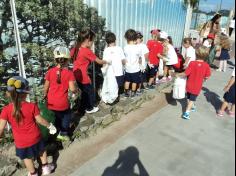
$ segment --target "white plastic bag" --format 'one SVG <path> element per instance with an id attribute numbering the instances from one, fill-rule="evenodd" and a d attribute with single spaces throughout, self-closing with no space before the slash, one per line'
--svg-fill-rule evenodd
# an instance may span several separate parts
<path id="1" fill-rule="evenodd" d="M 101 93 L 101 98 L 103 102 L 107 104 L 111 104 L 115 102 L 115 101 L 118 97 L 118 92 L 119 90 L 115 75 L 113 70 L 112 65 L 106 65 L 106 66 L 102 68 L 102 70 L 104 78 L 103 87 Z"/>
<path id="2" fill-rule="evenodd" d="M 162 59 L 160 59 L 159 66 L 158 71 L 159 69 L 159 76 L 163 76 L 164 74 L 164 63 Z"/>
<path id="3" fill-rule="evenodd" d="M 185 78 L 184 78 L 178 77 L 180 78 L 176 78 L 174 83 L 173 94 L 173 98 L 176 99 L 184 99 L 186 96 L 186 83 L 187 79 Z"/>

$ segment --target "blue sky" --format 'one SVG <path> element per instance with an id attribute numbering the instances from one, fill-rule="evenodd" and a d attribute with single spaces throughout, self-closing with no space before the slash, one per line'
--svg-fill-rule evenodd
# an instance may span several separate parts
<path id="1" fill-rule="evenodd" d="M 220 7 L 221 0 L 201 0 L 200 3 L 200 9 L 206 11 L 213 11 L 211 10 L 215 11 L 218 8 Z M 227 9 L 231 10 L 235 5 L 235 0 L 222 0 L 222 9 Z"/>

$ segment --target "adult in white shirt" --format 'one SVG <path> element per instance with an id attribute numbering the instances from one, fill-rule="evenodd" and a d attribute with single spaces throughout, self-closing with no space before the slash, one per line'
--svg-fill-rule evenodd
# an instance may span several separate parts
<path id="1" fill-rule="evenodd" d="M 230 21 L 229 30 L 229 36 L 231 36 L 233 32 L 233 31 L 235 28 L 235 17 Z"/>
<path id="2" fill-rule="evenodd" d="M 195 61 L 196 59 L 196 54 L 195 49 L 192 47 L 191 43 L 191 39 L 189 38 L 185 38 L 183 41 L 183 45 L 182 54 L 185 60 L 184 67 L 187 68 L 189 66 L 190 62 Z"/>

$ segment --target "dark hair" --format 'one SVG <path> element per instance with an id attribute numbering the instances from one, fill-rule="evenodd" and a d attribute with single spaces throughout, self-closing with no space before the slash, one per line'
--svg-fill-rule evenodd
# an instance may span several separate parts
<path id="1" fill-rule="evenodd" d="M 25 94 L 16 92 L 16 89 L 15 89 L 11 91 L 7 91 L 10 93 L 10 97 L 13 104 L 13 110 L 12 115 L 16 120 L 17 124 L 19 124 L 22 120 L 21 105 L 22 100 L 23 102 L 23 98 L 27 95 Z"/>
<path id="2" fill-rule="evenodd" d="M 212 19 L 210 20 L 215 23 L 218 19 L 222 17 L 222 15 L 218 13 L 217 14 L 216 13 Z"/>
<path id="3" fill-rule="evenodd" d="M 57 71 L 57 83 L 60 84 L 61 84 L 61 75 L 62 69 L 66 64 L 68 60 L 69 59 L 63 58 L 57 58 L 55 59 L 57 64 L 61 66 L 60 67 L 59 71 Z"/>
<path id="4" fill-rule="evenodd" d="M 114 33 L 110 32 L 108 32 L 105 37 L 105 39 L 108 45 L 112 43 L 115 43 L 116 41 L 116 35 Z"/>
<path id="5" fill-rule="evenodd" d="M 192 45 L 192 41 L 191 38 L 184 38 L 183 41 L 184 44 L 188 44 Z"/>
<path id="6" fill-rule="evenodd" d="M 125 38 L 128 42 L 131 41 L 136 41 L 137 39 L 137 34 L 135 30 L 131 29 L 130 29 L 128 30 L 127 30 L 125 34 Z"/>
<path id="7" fill-rule="evenodd" d="M 95 34 L 91 29 L 84 29 L 80 31 L 78 35 L 76 47 L 74 54 L 72 58 L 73 62 L 75 60 L 78 54 L 79 48 L 80 48 L 82 43 L 86 40 L 89 39 L 89 41 L 93 41 L 94 40 L 96 35 Z"/>
<path id="8" fill-rule="evenodd" d="M 141 32 L 137 32 L 137 39 L 143 39 L 143 34 Z"/>
<path id="9" fill-rule="evenodd" d="M 171 36 L 168 36 L 168 40 L 171 45 L 173 45 L 173 40 Z"/>

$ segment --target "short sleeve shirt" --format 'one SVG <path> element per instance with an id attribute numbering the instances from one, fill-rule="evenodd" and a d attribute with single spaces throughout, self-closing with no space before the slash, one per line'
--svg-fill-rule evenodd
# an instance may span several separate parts
<path id="1" fill-rule="evenodd" d="M 91 63 L 95 61 L 97 57 L 89 48 L 85 48 L 81 47 L 78 52 L 78 54 L 75 61 L 74 60 L 74 65 L 73 70 L 75 77 L 78 82 L 82 84 L 91 84 L 91 80 L 88 74 L 88 68 Z M 73 50 L 71 53 L 72 56 L 73 52 Z"/>
<path id="2" fill-rule="evenodd" d="M 14 108 L 12 103 L 8 105 L 3 108 L 1 113 L 0 118 L 7 121 L 11 124 L 13 133 L 14 141 L 15 144 L 17 148 L 21 149 L 22 148 L 27 148 L 38 143 L 41 139 L 41 134 L 35 119 L 36 116 L 40 115 L 40 113 L 39 109 L 36 104 L 33 103 L 23 102 L 21 104 L 22 121 L 18 124 L 16 120 L 13 116 L 13 110 Z"/>
<path id="3" fill-rule="evenodd" d="M 147 43 L 147 46 L 149 50 L 149 60 L 150 64 L 152 64 L 156 66 L 158 66 L 160 61 L 160 57 L 159 59 L 158 54 L 161 54 L 162 55 L 164 51 L 164 48 L 162 44 L 158 41 L 153 40 L 149 40 Z"/>
<path id="4" fill-rule="evenodd" d="M 112 65 L 115 76 L 123 76 L 124 72 L 123 65 L 122 61 L 125 60 L 125 56 L 122 48 L 117 46 L 112 46 L 114 47 L 109 47 L 105 49 L 103 55 L 103 59 L 106 61 L 111 61 L 112 63 Z"/>
<path id="5" fill-rule="evenodd" d="M 147 65 L 147 64 L 145 56 L 147 54 L 149 54 L 149 50 L 147 46 L 148 45 L 146 45 L 142 43 L 137 45 L 140 47 L 140 48 L 142 52 L 142 65 L 145 69 Z"/>
<path id="6" fill-rule="evenodd" d="M 57 73 L 61 70 L 57 67 L 54 67 L 48 71 L 45 78 L 49 83 L 50 85 L 47 97 L 48 99 L 48 107 L 50 110 L 63 111 L 69 109 L 68 91 L 69 87 L 69 82 L 71 81 L 75 81 L 75 78 L 73 72 L 65 68 L 64 67 L 61 71 L 61 84 L 57 83 Z"/>
<path id="7" fill-rule="evenodd" d="M 142 56 L 142 51 L 138 45 L 128 45 L 126 46 L 125 46 L 124 50 L 126 61 L 126 72 L 129 73 L 136 73 L 140 71 L 140 67 L 139 62 Z"/>
<path id="8" fill-rule="evenodd" d="M 190 66 L 186 69 L 185 73 L 187 76 L 188 77 L 187 82 L 187 86 L 186 88 L 187 92 L 195 95 L 199 95 L 201 91 L 204 80 L 205 79 L 210 77 L 211 75 L 211 70 L 209 65 L 205 62 L 196 61 L 192 61 L 189 65 Z"/>
<path id="9" fill-rule="evenodd" d="M 196 60 L 196 53 L 195 49 L 191 46 L 190 47 L 186 49 L 186 54 L 185 52 L 186 55 L 184 57 L 185 59 L 189 58 L 190 59 L 188 65 L 187 63 L 187 67 L 191 62 Z"/>

